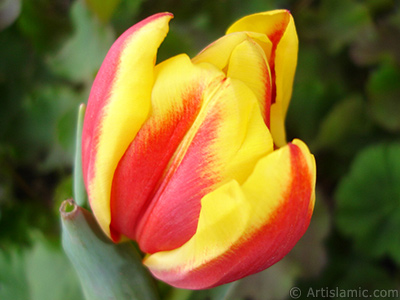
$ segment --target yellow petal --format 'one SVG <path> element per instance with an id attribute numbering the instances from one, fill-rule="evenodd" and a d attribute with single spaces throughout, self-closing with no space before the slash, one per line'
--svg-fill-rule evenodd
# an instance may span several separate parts
<path id="1" fill-rule="evenodd" d="M 275 84 L 274 90 L 272 94 L 274 99 L 272 103 L 279 102 L 279 108 L 276 108 L 274 115 L 271 115 L 271 124 L 275 124 L 276 128 L 271 130 L 279 133 L 284 132 L 284 121 L 292 93 L 292 87 L 297 63 L 298 41 L 297 35 L 293 19 L 290 13 L 286 10 L 276 10 L 267 12 L 250 15 L 243 18 L 234 23 L 228 30 L 227 34 L 237 32 L 248 31 L 252 32 L 263 33 L 269 38 L 273 45 L 272 51 L 270 56 L 268 56 L 272 77 Z M 282 134 L 275 136 L 273 132 L 273 138 L 277 141 L 276 145 L 280 147 L 286 143 Z"/>
<path id="2" fill-rule="evenodd" d="M 207 62 L 212 64 L 221 70 L 224 70 L 228 63 L 231 53 L 236 46 L 248 38 L 246 33 L 239 32 L 229 35 L 223 37 L 212 43 L 204 49 L 197 55 L 192 59 L 193 63 L 198 64 L 203 62 Z"/>
<path id="3" fill-rule="evenodd" d="M 153 16 L 135 25 L 117 40 L 109 52 L 100 70 L 92 89 L 84 122 L 90 124 L 94 128 L 91 134 L 91 146 L 83 145 L 84 148 L 94 152 L 85 164 L 87 168 L 87 188 L 92 209 L 103 231 L 110 236 L 110 195 L 113 175 L 119 161 L 147 117 L 150 109 L 150 99 L 153 82 L 154 63 L 158 48 L 168 31 L 168 23 L 173 15 L 164 13 Z M 95 107 L 97 98 L 106 98 L 102 104 L 101 111 L 94 116 L 91 112 L 100 109 Z M 108 85 L 108 89 L 102 89 L 103 85 Z M 104 91 L 110 91 L 103 95 Z"/>
<path id="4" fill-rule="evenodd" d="M 286 140 L 285 121 L 284 115 L 281 102 L 276 102 L 271 105 L 270 110 L 270 127 L 271 133 L 274 138 L 274 142 L 276 146 L 280 147 L 286 144 Z"/>
<path id="5" fill-rule="evenodd" d="M 271 76 L 267 60 L 263 49 L 257 43 L 250 39 L 247 39 L 235 47 L 230 57 L 227 75 L 228 77 L 238 79 L 247 85 L 253 92 L 257 98 L 266 126 L 270 127 L 271 90 L 272 86 L 271 80 Z"/>
<path id="6" fill-rule="evenodd" d="M 241 183 L 246 180 L 261 157 L 273 151 L 273 141 L 269 131 L 263 121 L 262 116 L 257 99 L 251 89 L 242 82 L 232 78 L 228 78 L 223 85 L 213 96 L 212 100 L 204 110 L 207 119 L 212 120 L 217 120 L 215 127 L 216 131 L 214 137 L 206 147 L 214 159 L 209 163 L 209 168 L 215 172 L 219 173 L 221 178 L 221 183 L 233 179 Z"/>
<path id="7" fill-rule="evenodd" d="M 244 41 L 250 38 L 257 42 L 264 51 L 269 58 L 270 52 L 271 54 L 272 45 L 269 39 L 263 34 L 252 32 L 236 32 L 224 36 L 212 43 L 204 49 L 192 59 L 193 63 L 197 64 L 203 62 L 207 62 L 212 64 L 218 68 L 218 69 L 226 71 L 226 68 L 232 52 L 236 47 Z"/>

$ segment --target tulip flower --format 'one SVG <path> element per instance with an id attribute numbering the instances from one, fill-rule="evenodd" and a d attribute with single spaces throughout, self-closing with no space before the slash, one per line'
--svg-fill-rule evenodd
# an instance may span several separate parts
<path id="1" fill-rule="evenodd" d="M 314 158 L 304 143 L 297 139 L 287 143 L 285 133 L 284 122 L 290 99 L 297 60 L 298 42 L 293 19 L 288 10 L 277 10 L 247 16 L 234 23 L 223 37 L 212 43 L 192 59 L 183 53 L 155 65 L 157 51 L 168 31 L 168 24 L 173 15 L 169 13 L 156 14 L 138 23 L 122 34 L 110 49 L 95 79 L 88 102 L 82 137 L 82 162 L 84 178 L 92 210 L 101 228 L 114 242 L 135 240 L 145 255 L 144 263 L 154 276 L 175 287 L 193 289 L 209 288 L 236 280 L 265 269 L 282 259 L 295 245 L 307 229 L 313 211 L 316 172 Z"/>

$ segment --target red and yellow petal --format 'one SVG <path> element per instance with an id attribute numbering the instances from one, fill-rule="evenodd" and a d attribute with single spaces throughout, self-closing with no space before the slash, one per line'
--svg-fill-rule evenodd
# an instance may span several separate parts
<path id="1" fill-rule="evenodd" d="M 84 178 L 92 209 L 103 231 L 110 237 L 109 225 L 111 220 L 110 205 L 111 185 L 114 172 L 120 160 L 128 146 L 133 139 L 148 116 L 150 109 L 150 99 L 154 76 L 154 64 L 158 48 L 168 31 L 168 23 L 173 14 L 161 13 L 152 16 L 135 25 L 125 32 L 113 45 L 107 55 L 95 79 L 88 102 L 84 123 L 82 142 L 82 155 Z"/>
<path id="2" fill-rule="evenodd" d="M 194 289 L 208 288 L 233 281 L 262 270 L 277 262 L 288 253 L 304 233 L 308 226 L 314 206 L 315 164 L 313 157 L 304 143 L 296 140 L 266 156 L 258 162 L 252 173 L 244 183 L 240 184 L 233 179 L 204 197 L 201 202 L 201 209 L 197 231 L 189 241 L 182 246 L 174 250 L 161 252 L 150 255 L 146 258 L 145 263 L 156 277 L 176 287 Z"/>
<path id="3" fill-rule="evenodd" d="M 272 86 L 272 107 L 277 103 L 278 108 L 270 108 L 275 111 L 271 116 L 271 131 L 276 145 L 280 147 L 286 144 L 286 139 L 284 127 L 284 122 L 292 92 L 292 88 L 297 62 L 298 40 L 293 18 L 288 10 L 275 10 L 272 11 L 250 15 L 241 19 L 236 22 L 228 29 L 227 34 L 245 31 L 264 33 L 273 44 L 271 54 L 268 58 L 271 72 L 272 81 L 276 84 Z"/>
<path id="4" fill-rule="evenodd" d="M 258 160 L 266 154 L 273 151 L 273 143 L 269 132 L 264 123 L 255 97 L 251 90 L 239 81 L 222 78 L 217 79 L 208 83 L 202 93 L 202 106 L 190 128 L 180 143 L 160 180 L 160 184 L 155 191 L 135 228 L 136 232 L 136 239 L 144 252 L 151 253 L 173 249 L 182 245 L 189 240 L 196 231 L 200 208 L 200 202 L 202 197 L 220 185 L 233 178 L 240 182 L 244 181 L 252 171 Z M 164 76 L 174 76 L 176 82 L 185 81 L 176 77 L 186 77 L 172 61 Z M 163 102 L 169 83 L 160 77 L 160 88 L 153 91 L 153 97 L 159 97 Z M 199 69 L 216 68 L 209 64 L 196 65 Z M 179 91 L 191 90 L 195 84 Z"/>
<path id="5" fill-rule="evenodd" d="M 186 55 L 179 55 L 168 60 L 155 67 L 155 81 L 152 92 L 151 103 L 151 110 L 147 119 L 121 159 L 114 174 L 111 197 L 111 226 L 114 240 L 118 240 L 121 234 L 135 240 L 139 239 L 138 226 L 143 223 L 142 219 L 154 199 L 156 193 L 165 177 L 167 172 L 171 172 L 171 161 L 182 146 L 182 141 L 192 127 L 204 102 L 205 90 L 212 89 L 223 81 L 225 77 L 223 73 L 211 65 L 200 66 L 194 65 Z M 163 246 L 163 242 L 154 237 L 154 241 Z M 161 236 L 161 239 L 168 241 L 168 236 Z M 184 211 L 190 216 L 190 211 Z M 178 234 L 181 239 L 184 234 Z"/>
<path id="6" fill-rule="evenodd" d="M 247 86 L 238 80 L 226 79 L 223 73 L 210 64 L 193 64 L 184 56 L 178 56 L 160 65 L 157 69 L 157 76 L 152 95 L 153 101 L 160 104 L 156 110 L 160 111 L 159 107 L 164 107 L 164 113 L 153 120 L 152 115 L 142 128 L 134 142 L 126 153 L 127 161 L 122 160 L 114 177 L 112 202 L 112 226 L 122 233 L 137 240 L 142 250 L 148 253 L 173 249 L 187 242 L 195 232 L 199 215 L 201 198 L 218 186 L 233 178 L 240 182 L 245 181 L 260 158 L 273 151 L 273 143 L 270 134 L 263 121 L 255 95 Z M 184 123 L 190 120 L 184 128 L 191 127 L 183 132 L 184 136 L 178 135 L 180 131 L 173 121 L 182 117 Z M 151 151 L 146 159 L 134 156 L 141 152 L 130 150 L 141 146 L 147 151 Z M 136 200 L 142 198 L 137 192 L 144 188 L 151 191 L 145 198 L 143 205 Z M 151 176 L 157 172 L 157 181 L 148 189 L 149 179 L 147 173 Z M 119 168 L 129 170 L 124 173 L 129 175 L 121 177 L 118 184 Z M 173 136 L 162 137 L 170 131 L 178 136 L 175 144 Z M 162 157 L 157 155 L 157 151 L 163 154 L 170 152 L 164 163 Z M 143 132 L 150 137 L 154 133 L 154 138 L 141 138 Z M 185 96 L 190 91 L 189 103 L 181 104 L 187 100 Z M 192 79 L 190 69 L 196 70 Z M 132 234 L 128 235 L 126 230 L 132 230 Z M 140 163 L 144 168 L 137 168 Z M 147 179 L 142 182 L 143 175 Z M 137 159 L 137 164 L 131 163 Z M 137 186 L 135 180 L 140 181 Z M 162 167 L 157 169 L 159 163 Z M 173 145 L 171 152 L 169 147 Z"/>

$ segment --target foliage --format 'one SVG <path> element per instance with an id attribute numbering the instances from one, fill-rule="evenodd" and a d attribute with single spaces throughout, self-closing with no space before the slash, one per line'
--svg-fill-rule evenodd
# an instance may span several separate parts
<path id="1" fill-rule="evenodd" d="M 290 287 L 299 286 L 304 293 L 311 288 L 376 289 L 398 289 L 400 285 L 400 117 L 400 4 L 394 0 L 310 0 L 224 0 L 114 0 L 105 5 L 99 0 L 8 0 L 0 3 L 0 16 L 9 16 L 0 25 L 0 98 L 0 299 L 83 299 L 77 278 L 60 247 L 60 229 L 58 208 L 63 200 L 72 197 L 72 170 L 76 117 L 79 104 L 86 101 L 94 77 L 109 47 L 115 38 L 131 25 L 149 15 L 161 11 L 170 11 L 175 14 L 170 33 L 160 50 L 160 60 L 185 51 L 192 55 L 219 36 L 236 19 L 246 14 L 277 8 L 290 8 L 295 20 L 300 42 L 299 58 L 292 100 L 287 119 L 288 138 L 299 137 L 307 143 L 316 157 L 318 170 L 317 204 L 309 231 L 289 255 L 272 268 L 234 284 L 198 293 L 172 289 L 160 282 L 158 291 L 162 299 L 278 299 L 288 299 Z"/>

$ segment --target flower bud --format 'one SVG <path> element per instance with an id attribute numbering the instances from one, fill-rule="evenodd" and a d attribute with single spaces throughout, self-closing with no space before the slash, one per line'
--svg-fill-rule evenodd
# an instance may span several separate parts
<path id="1" fill-rule="evenodd" d="M 99 71 L 92 88 L 85 117 L 82 141 L 82 155 L 84 179 L 93 213 L 104 232 L 115 242 L 125 239 L 135 240 L 147 255 L 144 262 L 156 277 L 176 287 L 196 289 L 208 288 L 236 280 L 267 268 L 281 259 L 291 250 L 307 229 L 313 211 L 316 170 L 314 158 L 302 140 L 286 142 L 284 121 L 291 95 L 297 59 L 298 43 L 292 15 L 284 9 L 247 16 L 239 20 L 228 29 L 227 34 L 210 45 L 191 60 L 186 54 L 181 54 L 155 65 L 157 50 L 167 33 L 171 14 L 167 13 L 156 14 L 131 27 L 112 46 Z"/>

